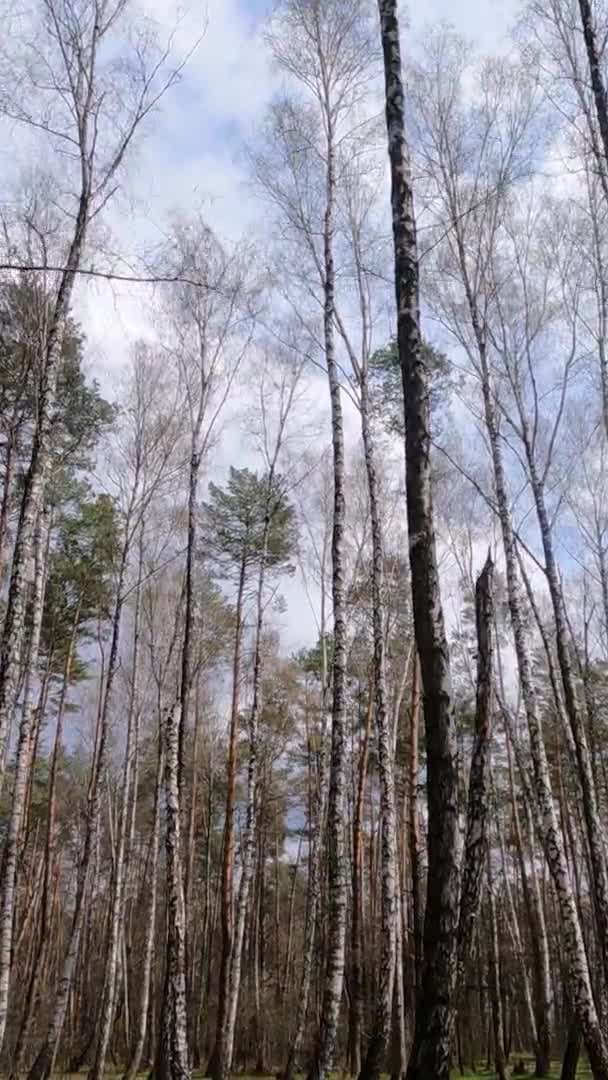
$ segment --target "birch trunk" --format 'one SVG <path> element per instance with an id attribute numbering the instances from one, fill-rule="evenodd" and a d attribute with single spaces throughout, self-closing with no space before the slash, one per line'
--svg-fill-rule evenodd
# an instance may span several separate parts
<path id="1" fill-rule="evenodd" d="M 269 474 L 268 504 L 266 510 L 257 588 L 255 646 L 253 681 L 253 699 L 249 719 L 249 752 L 247 786 L 247 806 L 234 938 L 231 955 L 225 1025 L 221 1034 L 219 1062 L 217 1073 L 218 1080 L 229 1080 L 233 1059 L 237 1009 L 240 990 L 242 953 L 250 887 L 255 867 L 258 766 L 257 748 L 259 715 L 261 706 L 262 646 L 265 577 L 268 539 L 271 522 L 271 510 L 270 503 L 274 473 L 272 468 Z"/>
<path id="2" fill-rule="evenodd" d="M 58 373 L 61 361 L 64 325 L 68 314 L 76 275 L 84 246 L 90 195 L 88 174 L 85 170 L 72 239 L 52 312 L 41 362 L 36 425 L 33 436 L 30 459 L 24 482 L 12 562 L 5 617 L 0 642 L 0 791 L 4 778 L 9 723 L 17 699 L 25 625 L 28 568 L 33 549 L 35 523 L 41 510 L 50 459 Z"/>
<path id="3" fill-rule="evenodd" d="M 543 902 L 537 876 L 532 862 L 532 871 L 528 877 L 524 854 L 524 846 L 515 786 L 511 741 L 507 731 L 506 744 L 515 842 L 523 893 L 524 902 L 528 916 L 534 963 L 537 1003 L 535 1024 L 532 1030 L 536 1030 L 537 1044 L 535 1049 L 536 1063 L 535 1074 L 539 1077 L 549 1076 L 551 1064 L 551 1036 L 553 1025 L 553 1001 L 549 945 Z M 526 803 L 526 814 L 530 816 L 530 811 Z"/>
<path id="4" fill-rule="evenodd" d="M 591 889 L 597 924 L 605 981 L 608 986 L 608 868 L 603 830 L 585 724 L 579 705 L 572 666 L 564 600 L 554 553 L 551 529 L 544 496 L 544 485 L 538 475 L 533 450 L 524 417 L 522 417 L 524 443 L 545 558 L 545 570 L 554 616 L 556 650 L 562 683 L 565 707 L 574 745 L 578 774 L 581 786 L 584 818 L 588 839 L 592 872 Z"/>
<path id="5" fill-rule="evenodd" d="M 405 110 L 397 4 L 395 0 L 378 0 L 385 75 L 386 117 L 391 175 L 398 341 L 404 393 L 406 430 L 406 482 L 410 559 L 415 633 L 422 674 L 427 755 L 428 851 L 429 866 L 424 934 L 424 972 L 416 1012 L 416 1031 L 408 1072 L 410 1080 L 430 1076 L 440 1080 L 448 1080 L 458 917 L 461 842 L 458 818 L 458 759 L 448 651 L 439 586 L 432 503 L 428 387 L 428 377 L 421 345 L 418 286 L 418 257 L 409 154 L 405 126 Z"/>
<path id="6" fill-rule="evenodd" d="M 505 1049 L 505 1037 L 504 1018 L 500 988 L 499 946 L 496 914 L 493 890 L 493 878 L 491 860 L 491 852 L 488 848 L 487 857 L 488 902 L 489 958 L 489 976 L 492 1019 L 495 1067 L 498 1080 L 507 1080 Z"/>
<path id="7" fill-rule="evenodd" d="M 31 972 L 22 1019 L 15 1049 L 13 1071 L 18 1075 L 20 1070 L 36 1002 L 37 987 L 41 982 L 51 944 L 50 940 L 53 900 L 51 893 L 51 882 L 54 877 L 55 851 L 57 838 L 56 833 L 57 799 L 57 778 L 60 752 L 62 748 L 63 728 L 67 693 L 70 682 L 74 655 L 77 628 L 80 617 L 80 604 L 76 605 L 71 635 L 66 656 L 61 692 L 58 707 L 54 742 L 50 768 L 47 820 L 44 857 L 44 869 L 41 917 L 38 944 Z"/>
<path id="8" fill-rule="evenodd" d="M 186 560 L 184 633 L 181 657 L 181 678 L 178 710 L 169 710 L 166 723 L 166 760 L 165 767 L 167 824 L 166 828 L 168 917 L 166 968 L 163 1003 L 163 1021 L 160 1034 L 161 1041 L 156 1072 L 159 1080 L 178 1080 L 190 1074 L 187 996 L 187 931 L 181 834 L 182 800 L 184 781 L 184 743 L 192 680 L 192 636 L 194 609 L 193 565 L 196 552 L 196 526 L 198 483 L 201 458 L 198 447 L 200 424 L 193 431 L 189 474 L 188 531 Z M 173 760 L 173 725 L 177 725 L 176 761 Z"/>
<path id="9" fill-rule="evenodd" d="M 289 985 L 292 963 L 293 937 L 296 892 L 301 855 L 302 843 L 302 837 L 300 836 L 297 849 L 296 860 L 293 872 L 293 877 L 290 895 L 286 951 L 282 977 L 279 983 L 279 1000 L 284 999 Z"/>
<path id="10" fill-rule="evenodd" d="M 49 1025 L 45 1041 L 29 1071 L 28 1080 L 48 1080 L 53 1070 L 64 1025 L 80 948 L 80 944 L 85 914 L 85 901 L 99 837 L 99 823 L 101 800 L 106 775 L 110 705 L 119 656 L 118 652 L 122 612 L 124 601 L 124 585 L 130 542 L 129 528 L 131 516 L 128 512 L 118 575 L 112 623 L 112 635 L 105 682 L 101 695 L 95 756 L 92 768 L 87 801 L 84 846 L 78 873 L 74 908 L 67 950 L 60 978 L 57 986 Z"/>
<path id="11" fill-rule="evenodd" d="M 335 151 L 331 104 L 325 103 L 327 150 L 324 230 L 323 321 L 325 355 L 330 395 L 333 461 L 332 589 L 334 630 L 332 676 L 333 692 L 327 826 L 329 864 L 328 868 L 329 906 L 327 922 L 327 944 L 318 1048 L 311 1073 L 311 1080 L 325 1080 L 333 1066 L 344 977 L 347 899 L 344 821 L 345 758 L 346 633 L 346 604 L 344 572 L 345 496 L 344 428 L 340 384 L 335 352 L 335 273 L 333 249 L 335 202 Z"/>
<path id="12" fill-rule="evenodd" d="M 492 631 L 493 627 L 493 565 L 490 554 L 476 584 L 477 672 L 475 735 L 470 769 L 458 936 L 458 981 L 460 990 L 463 984 L 465 963 L 470 955 L 475 935 L 475 926 L 479 916 L 486 859 L 491 792 L 490 769 L 490 749 L 492 729 L 493 661 Z"/>
<path id="13" fill-rule="evenodd" d="M 547 1074 L 538 1071 L 540 1062 L 539 1051 L 539 1036 L 536 1015 L 534 1009 L 532 991 L 527 959 L 519 927 L 518 917 L 511 885 L 511 877 L 507 862 L 503 831 L 499 825 L 503 884 L 507 907 L 507 918 L 511 940 L 522 978 L 525 1009 L 529 1028 L 532 1036 L 537 1063 L 535 1075 L 540 1076 Z"/>
<path id="14" fill-rule="evenodd" d="M 309 820 L 309 868 L 306 913 L 305 918 L 302 972 L 295 1024 L 282 1080 L 293 1080 L 304 1035 L 308 1013 L 313 971 L 314 951 L 318 916 L 321 905 L 321 863 L 324 846 L 327 782 L 326 726 L 328 693 L 327 674 L 327 653 L 325 641 L 325 622 L 322 615 L 321 624 L 322 646 L 322 683 L 321 718 L 322 726 L 320 756 L 317 783 L 314 788 Z M 322 611 L 324 608 L 324 594 L 322 594 Z"/>
<path id="15" fill-rule="evenodd" d="M 179 701 L 166 710 L 164 727 L 165 737 L 165 769 L 164 780 L 166 812 L 167 948 L 159 1052 L 154 1071 L 155 1080 L 189 1080 L 190 1074 L 187 1038 L 187 1019 L 185 973 L 185 920 L 181 844 L 181 825 L 179 787 L 179 750 L 180 744 Z"/>
<path id="16" fill-rule="evenodd" d="M 393 757 L 393 733 L 390 715 L 386 678 L 385 632 L 386 610 L 384 575 L 384 549 L 380 516 L 377 472 L 371 427 L 367 363 L 363 363 L 360 381 L 360 402 L 362 433 L 369 497 L 372 540 L 372 581 L 374 680 L 377 739 L 380 780 L 380 798 L 382 822 L 382 942 L 380 978 L 380 991 L 374 1026 L 367 1053 L 360 1075 L 360 1080 L 378 1080 L 390 1039 L 392 1026 L 397 934 L 396 814 Z"/>
<path id="17" fill-rule="evenodd" d="M 139 662 L 141 587 L 143 572 L 143 525 L 142 521 L 139 548 L 139 561 L 134 613 L 132 671 L 127 720 L 127 734 L 122 778 L 121 803 L 112 885 L 110 925 L 102 998 L 99 1038 L 97 1044 L 93 1067 L 90 1073 L 90 1080 L 103 1080 L 106 1059 L 115 1011 L 119 952 L 124 913 L 125 876 L 126 872 L 125 859 L 136 739 L 136 718 L 139 707 Z"/>
<path id="18" fill-rule="evenodd" d="M 147 1033 L 154 951 L 158 886 L 157 880 L 160 842 L 160 818 L 164 765 L 164 752 L 161 732 L 159 732 L 159 746 L 154 801 L 154 807 L 150 877 L 150 900 L 147 915 L 143 963 L 141 975 L 141 994 L 137 1036 L 129 1066 L 124 1076 L 124 1080 L 135 1080 L 142 1060 Z"/>
<path id="19" fill-rule="evenodd" d="M 265 606 L 265 591 L 269 541 L 275 508 L 275 500 L 283 497 L 275 488 L 276 468 L 282 446 L 287 416 L 292 403 L 295 386 L 294 381 L 286 399 L 281 404 L 276 440 L 269 464 L 256 596 L 256 617 L 252 703 L 249 715 L 249 751 L 247 789 L 247 805 L 234 941 L 232 951 L 228 984 L 229 990 L 225 1024 L 222 1033 L 218 1074 L 220 1080 L 228 1080 L 232 1067 L 237 1010 L 240 990 L 242 954 L 249 895 L 255 867 L 258 789 L 258 730 L 262 701 L 262 640 Z M 279 899 L 279 890 L 277 881 L 276 904 Z"/>
<path id="20" fill-rule="evenodd" d="M 353 822 L 352 908 L 351 935 L 351 998 L 349 1036 L 349 1059 L 351 1075 L 358 1076 L 361 1065 L 361 1039 L 363 1023 L 362 952 L 361 941 L 363 919 L 362 902 L 362 859 L 363 855 L 362 834 L 364 799 L 369 753 L 369 739 L 374 703 L 373 683 L 369 688 L 369 696 L 363 743 L 360 753 L 357 788 Z"/>
<path id="21" fill-rule="evenodd" d="M 3 1044 L 6 1030 L 12 965 L 19 844 L 24 816 L 29 775 L 32 765 L 32 730 L 34 723 L 35 683 L 37 674 L 45 589 L 46 543 L 49 516 L 41 510 L 36 526 L 34 576 L 32 610 L 32 626 L 15 768 L 15 775 L 2 868 L 2 890 L 0 896 L 0 1049 Z"/>
<path id="22" fill-rule="evenodd" d="M 559 905 L 562 927 L 562 944 L 565 955 L 574 1011 L 581 1025 L 592 1065 L 600 1080 L 608 1080 L 608 1046 L 602 1032 L 594 1002 L 583 936 L 569 873 L 563 839 L 555 808 L 545 745 L 538 708 L 525 627 L 522 615 L 515 546 L 491 378 L 483 333 L 472 292 L 465 272 L 465 288 L 479 355 L 485 419 L 491 450 L 498 515 L 500 520 L 506 564 L 508 601 L 519 673 L 522 698 L 527 720 L 533 769 L 534 790 L 545 854 L 553 879 Z M 461 259 L 462 269 L 466 266 L 463 255 Z"/>
<path id="23" fill-rule="evenodd" d="M 246 574 L 246 562 L 244 557 L 240 569 L 236 606 L 236 617 L 232 679 L 232 694 L 227 773 L 227 785 L 221 878 L 221 912 L 222 946 L 218 999 L 218 1007 L 214 1048 L 207 1069 L 207 1074 L 216 1080 L 220 1080 L 220 1054 L 222 1037 L 226 1022 L 228 1002 L 230 970 L 233 946 L 233 873 L 234 851 L 234 813 L 236 797 L 237 742 L 240 699 L 241 662 L 243 635 L 243 609 Z"/>
<path id="24" fill-rule="evenodd" d="M 605 173 L 608 168 L 608 96 L 603 75 L 601 50 L 597 42 L 596 31 L 594 26 L 592 8 L 590 0 L 578 0 L 586 52 L 589 66 L 590 80 L 605 160 L 601 171 Z"/>
<path id="25" fill-rule="evenodd" d="M 420 691 L 420 663 L 416 652 L 413 662 L 413 670 L 410 717 L 410 739 L 408 761 L 407 802 L 408 806 L 407 829 L 409 843 L 409 855 L 412 895 L 412 915 L 414 940 L 413 955 L 414 977 L 413 982 L 416 995 L 420 990 L 423 964 L 423 916 L 424 910 L 421 867 L 422 860 L 418 814 L 418 778 L 419 756 L 418 752 L 421 696 Z"/>

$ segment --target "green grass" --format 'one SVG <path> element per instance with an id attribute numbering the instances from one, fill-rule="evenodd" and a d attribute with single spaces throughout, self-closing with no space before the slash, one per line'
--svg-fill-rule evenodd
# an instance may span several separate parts
<path id="1" fill-rule="evenodd" d="M 453 1072 L 453 1080 L 495 1080 L 496 1074 L 493 1069 L 488 1071 L 485 1067 L 479 1066 L 475 1073 L 467 1071 L 462 1075 L 458 1069 Z M 580 1062 L 577 1071 L 577 1076 L 578 1080 L 591 1080 L 592 1074 L 589 1065 L 585 1062 Z M 550 1075 L 553 1080 L 559 1080 L 561 1073 L 561 1061 L 555 1061 L 552 1066 Z M 525 1075 L 532 1080 L 534 1073 L 534 1059 L 524 1056 L 524 1060 L 528 1068 L 528 1073 Z M 517 1060 L 517 1055 L 513 1055 L 511 1065 Z M 512 1076 L 511 1069 L 508 1074 Z M 512 1080 L 518 1080 L 514 1076 Z M 525 1080 L 524 1076 L 521 1080 Z"/>

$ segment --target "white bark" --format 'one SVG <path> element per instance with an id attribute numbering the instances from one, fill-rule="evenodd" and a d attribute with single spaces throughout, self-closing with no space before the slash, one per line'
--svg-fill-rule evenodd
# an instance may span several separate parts
<path id="1" fill-rule="evenodd" d="M 123 1080 L 134 1080 L 139 1071 L 144 1049 L 147 1031 L 155 937 L 158 887 L 158 868 L 160 840 L 161 801 L 164 770 L 164 758 L 163 735 L 162 730 L 159 734 L 159 747 L 154 802 L 154 809 L 149 887 L 150 891 L 150 898 L 146 921 L 144 955 L 141 976 L 141 994 L 136 1041 L 129 1066 Z"/>
<path id="2" fill-rule="evenodd" d="M 34 579 L 32 605 L 32 626 L 15 768 L 15 777 L 12 795 L 6 843 L 3 859 L 2 889 L 0 895 L 0 1047 L 4 1041 L 8 1011 L 13 944 L 19 844 L 25 811 L 29 775 L 32 767 L 32 732 L 35 721 L 35 687 L 38 670 L 38 662 L 44 601 L 48 519 L 48 512 L 40 511 L 36 527 Z"/>

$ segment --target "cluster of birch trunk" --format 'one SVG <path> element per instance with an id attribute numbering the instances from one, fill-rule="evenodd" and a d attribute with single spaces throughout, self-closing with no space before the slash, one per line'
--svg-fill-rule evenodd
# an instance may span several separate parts
<path id="1" fill-rule="evenodd" d="M 400 24 L 395 0 L 278 0 L 260 39 L 281 85 L 242 154 L 265 237 L 228 243 L 205 216 L 178 208 L 154 248 L 139 257 L 115 254 L 108 214 L 139 141 L 192 60 L 174 31 L 167 43 L 126 0 L 39 0 L 27 12 L 7 11 L 7 41 L 0 57 L 0 110 L 7 125 L 46 149 L 3 206 L 0 294 L 1 503 L 0 776 L 0 1061 L 6 1075 L 41 1080 L 59 1072 L 223 1080 L 236 1071 L 323 1080 L 337 1069 L 363 1079 L 447 1080 L 452 1070 L 492 1069 L 503 1080 L 514 1066 L 548 1077 L 555 1058 L 569 1080 L 584 1054 L 597 1080 L 608 1080 L 608 751 L 608 104 L 605 13 L 598 0 L 532 0 L 520 11 L 508 50 L 483 58 L 451 27 L 430 28 L 415 40 Z M 75 320 L 83 289 L 134 288 L 149 328 L 146 336 L 126 343 L 120 373 L 102 388 L 85 374 L 88 347 Z M 298 652 L 288 645 L 301 621 L 314 629 Z"/>

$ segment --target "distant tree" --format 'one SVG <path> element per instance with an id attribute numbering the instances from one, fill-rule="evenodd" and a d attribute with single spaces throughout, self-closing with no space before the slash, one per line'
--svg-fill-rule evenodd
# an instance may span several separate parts
<path id="1" fill-rule="evenodd" d="M 41 370 L 40 363 L 41 336 L 50 317 L 52 296 L 33 280 L 4 282 L 0 287 L 0 456 L 0 467 L 2 471 L 2 492 L 0 498 L 0 568 L 5 560 L 10 516 L 16 510 L 22 488 L 39 407 Z M 66 470 L 72 475 L 86 468 L 100 437 L 114 419 L 115 409 L 102 397 L 97 381 L 88 379 L 84 371 L 85 341 L 80 328 L 68 317 L 63 335 L 59 365 L 57 395 L 52 420 L 52 466 L 50 474 L 51 494 L 47 495 L 47 505 L 52 505 L 66 493 L 57 493 L 57 485 L 64 480 Z"/>
<path id="2" fill-rule="evenodd" d="M 375 351 L 370 358 L 369 371 L 373 410 L 390 432 L 403 438 L 405 432 L 403 390 L 403 383 L 396 339 L 392 339 L 387 345 Z M 421 354 L 426 367 L 429 384 L 429 398 L 431 414 L 431 422 L 436 436 L 440 430 L 449 404 L 454 381 L 454 374 L 447 356 L 442 352 L 427 342 L 422 342 Z"/>
<path id="3" fill-rule="evenodd" d="M 81 494 L 79 502 L 57 520 L 54 546 L 49 556 L 42 622 L 40 653 L 44 671 L 43 680 L 58 682 L 54 739 L 49 761 L 40 762 L 48 768 L 46 825 L 40 918 L 37 922 L 34 956 L 27 985 L 14 1053 L 13 1067 L 16 1073 L 21 1067 L 34 1013 L 40 979 L 47 962 L 51 941 L 52 889 L 58 864 L 57 831 L 59 771 L 63 754 L 63 733 L 70 686 L 86 674 L 87 664 L 78 654 L 78 646 L 97 632 L 100 625 L 110 625 L 114 576 L 120 552 L 120 533 L 116 506 L 108 495 L 93 496 L 86 488 Z M 44 711 L 39 707 L 35 730 L 32 735 L 34 761 Z"/>
<path id="4" fill-rule="evenodd" d="M 245 627 L 244 615 L 248 589 L 255 575 L 264 582 L 274 574 L 292 571 L 290 561 L 296 541 L 296 523 L 294 509 L 286 498 L 283 479 L 274 472 L 260 476 L 246 468 L 239 470 L 231 468 L 227 485 L 223 488 L 211 483 L 209 487 L 209 501 L 203 506 L 202 553 L 221 579 L 237 586 L 232 678 L 232 694 L 227 771 L 227 784 L 221 893 L 222 949 L 215 1048 L 208 1066 L 208 1075 L 224 1080 L 233 1048 L 225 1045 L 231 994 L 231 971 L 235 950 L 233 897 L 234 841 L 234 816 L 236 796 L 237 744 L 241 699 L 243 640 Z M 262 598 L 258 596 L 258 620 Z"/>

